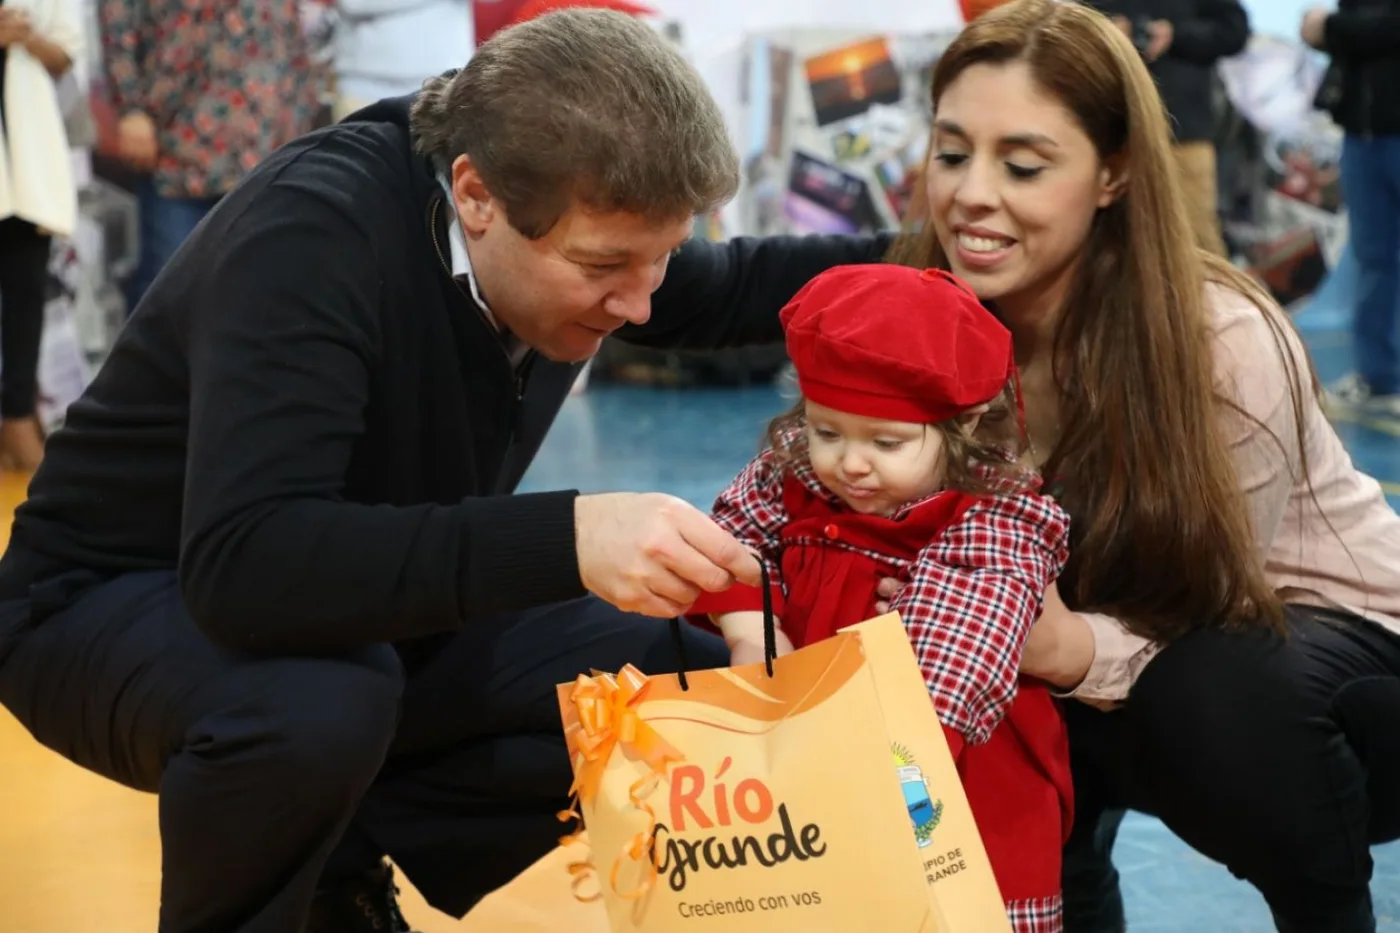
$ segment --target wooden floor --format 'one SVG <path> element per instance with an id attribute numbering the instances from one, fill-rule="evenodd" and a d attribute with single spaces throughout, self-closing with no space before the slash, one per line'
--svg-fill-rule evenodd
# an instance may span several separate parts
<path id="1" fill-rule="evenodd" d="M 16 933 L 156 933 L 159 898 L 160 852 L 154 796 L 137 793 L 78 768 L 39 745 L 4 710 L 0 708 L 0 905 L 0 926 Z M 422 933 L 446 933 L 460 929 L 459 923 L 425 906 L 416 892 L 404 882 L 403 910 Z M 12 508 L 24 498 L 25 478 L 0 473 L 0 547 L 7 540 Z"/>

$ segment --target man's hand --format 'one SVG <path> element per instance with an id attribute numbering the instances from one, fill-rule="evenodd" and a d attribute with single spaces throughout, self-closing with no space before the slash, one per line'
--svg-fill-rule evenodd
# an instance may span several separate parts
<path id="1" fill-rule="evenodd" d="M 1325 42 L 1325 31 L 1326 23 L 1331 11 L 1324 8 L 1313 8 L 1306 11 L 1302 19 L 1300 30 L 1300 37 L 1305 44 L 1317 50 L 1324 50 Z"/>
<path id="2" fill-rule="evenodd" d="M 685 613 L 703 591 L 722 592 L 737 580 L 757 587 L 761 580 L 759 562 L 743 545 L 696 508 L 676 497 L 660 494 L 617 493 L 579 496 L 575 503 L 576 545 L 581 579 L 586 589 L 621 609 L 666 619 Z"/>
<path id="3" fill-rule="evenodd" d="M 1139 47 L 1142 57 L 1149 63 L 1155 61 L 1168 51 L 1174 39 L 1174 27 L 1169 20 L 1153 20 L 1146 25 L 1146 44 Z M 1115 26 L 1136 45 L 1139 41 L 1132 21 L 1125 16 L 1115 15 L 1111 19 Z"/>
<path id="4" fill-rule="evenodd" d="M 1174 29 L 1172 23 L 1166 20 L 1153 20 L 1148 25 L 1149 42 L 1143 52 L 1144 59 L 1149 62 L 1154 62 L 1168 51 L 1174 39 Z"/>
<path id="5" fill-rule="evenodd" d="M 118 146 L 120 158 L 136 171 L 149 172 L 155 168 L 158 155 L 158 147 L 156 129 L 153 119 L 145 112 L 133 111 L 123 116 L 118 125 Z"/>
<path id="6" fill-rule="evenodd" d="M 28 41 L 32 35 L 32 23 L 26 10 L 16 8 L 6 7 L 0 9 L 0 47 L 7 48 L 13 45 L 22 45 Z"/>

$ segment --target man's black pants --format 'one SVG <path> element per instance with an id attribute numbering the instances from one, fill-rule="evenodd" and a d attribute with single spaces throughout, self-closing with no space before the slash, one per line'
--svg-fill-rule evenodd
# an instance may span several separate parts
<path id="1" fill-rule="evenodd" d="M 1156 815 L 1185 842 L 1255 886 L 1265 898 L 1281 933 L 1373 933 L 1375 924 L 1370 893 L 1372 845 L 1400 838 L 1400 638 L 1375 624 L 1321 610 L 1290 605 L 1288 639 L 1258 632 L 1200 631 L 1171 644 L 1146 666 L 1123 709 L 1105 714 L 1073 701 L 1066 704 L 1076 799 L 1075 823 L 1064 861 L 1066 933 L 1119 933 L 1124 927 L 1123 905 L 1110 854 L 1125 807 Z"/>
<path id="2" fill-rule="evenodd" d="M 630 661 L 645 672 L 672 672 L 679 661 L 669 624 L 624 613 L 593 598 L 473 623 L 418 660 L 384 645 L 328 657 L 259 658 L 219 648 L 202 635 L 186 612 L 173 572 L 127 575 L 91 588 L 38 624 L 29 623 L 29 601 L 0 604 L 0 700 L 42 743 L 84 767 L 136 789 L 158 792 L 163 854 L 161 933 L 300 933 L 323 870 L 353 871 L 388 854 L 434 907 L 459 917 L 478 899 L 548 851 L 565 828 L 558 820 L 571 779 L 554 688 L 593 668 L 614 671 Z M 691 668 L 723 666 L 729 657 L 720 639 L 688 628 L 686 651 Z"/>

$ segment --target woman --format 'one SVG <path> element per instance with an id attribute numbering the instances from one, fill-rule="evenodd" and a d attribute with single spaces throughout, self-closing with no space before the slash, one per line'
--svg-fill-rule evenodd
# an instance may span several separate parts
<path id="1" fill-rule="evenodd" d="M 71 235 L 76 222 L 77 196 L 70 166 L 70 154 L 55 83 L 71 67 L 82 45 L 75 0 L 0 0 L 0 439 L 6 464 L 29 472 L 38 466 L 44 447 L 37 417 L 37 372 L 44 318 L 51 235 Z"/>
<path id="2" fill-rule="evenodd" d="M 321 110 L 320 67 L 313 61 L 301 3 L 296 0 L 106 0 L 95 4 L 106 92 L 117 120 L 114 144 L 122 163 L 137 175 L 138 253 L 136 265 L 125 282 L 126 315 L 132 315 L 159 272 L 218 201 L 278 148 L 312 130 Z M 429 37 L 423 38 L 424 64 L 437 59 Z"/>
<path id="3" fill-rule="evenodd" d="M 1072 556 L 1028 644 L 1022 668 L 1083 702 L 1067 702 L 1078 816 L 1066 860 L 1066 914 L 1069 933 L 1122 931 L 1122 906 L 1109 852 L 1124 806 L 1155 814 L 1188 843 L 1260 889 L 1283 932 L 1342 933 L 1373 930 L 1368 845 L 1400 836 L 1400 523 L 1374 481 L 1356 471 L 1320 409 L 1316 382 L 1302 344 L 1281 311 L 1251 280 L 1195 248 L 1172 160 L 1169 127 L 1151 78 L 1130 42 L 1102 15 L 1073 3 L 1019 0 L 979 17 L 952 43 L 933 73 L 934 122 L 920 232 L 901 238 L 892 260 L 952 269 L 995 306 L 1014 335 L 1031 441 L 1050 487 L 1073 517 Z"/>

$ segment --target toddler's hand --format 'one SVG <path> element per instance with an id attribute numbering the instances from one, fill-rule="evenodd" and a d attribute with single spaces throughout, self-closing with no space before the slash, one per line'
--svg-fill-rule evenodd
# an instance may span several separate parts
<path id="1" fill-rule="evenodd" d="M 764 643 L 760 636 L 758 639 L 747 638 L 737 639 L 731 643 L 731 666 L 740 666 L 748 664 L 760 664 L 764 662 Z M 789 639 L 779 628 L 775 634 L 775 641 L 776 653 L 779 658 L 795 650 Z"/>
<path id="2" fill-rule="evenodd" d="M 881 578 L 877 586 L 877 593 L 878 599 L 875 606 L 877 612 L 881 614 L 890 612 L 890 606 L 904 584 L 904 581 L 891 577 Z"/>

